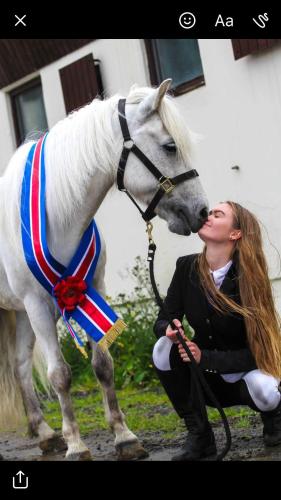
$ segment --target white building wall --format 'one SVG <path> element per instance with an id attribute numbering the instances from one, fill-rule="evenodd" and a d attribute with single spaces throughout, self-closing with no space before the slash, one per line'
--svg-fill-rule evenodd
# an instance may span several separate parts
<path id="1" fill-rule="evenodd" d="M 281 87 L 281 48 L 278 47 L 235 61 L 230 40 L 211 40 L 201 39 L 199 43 L 206 85 L 175 99 L 190 128 L 203 135 L 203 139 L 196 149 L 193 165 L 197 169 L 212 206 L 218 202 L 228 199 L 240 202 L 256 214 L 264 227 L 264 241 L 272 278 L 280 276 L 280 271 L 277 250 L 281 253 L 281 198 L 279 194 L 281 175 L 280 171 Z M 44 68 L 40 71 L 49 128 L 65 116 L 64 104 L 58 69 L 91 52 L 101 61 L 101 71 L 106 96 L 119 92 L 125 95 L 133 83 L 149 85 L 149 76 L 143 40 L 110 40 L 95 41 Z M 107 196 L 96 217 L 107 243 L 108 261 L 106 275 L 107 292 L 113 296 L 131 289 L 133 285 L 130 279 L 126 277 L 126 268 L 132 268 L 137 254 L 146 258 L 147 246 L 145 225 L 135 208 L 124 194 L 112 190 Z M 161 285 L 161 290 L 165 292 L 171 278 L 177 256 L 200 251 L 203 245 L 198 236 L 182 237 L 170 233 L 164 221 L 156 219 L 154 235 L 158 247 L 155 267 L 158 281 Z M 5 91 L 0 91 L 0 171 L 7 162 L 14 148 L 14 141 L 8 100 Z M 281 311 L 281 281 L 277 279 L 274 283 L 278 307 Z M 235 165 L 241 167 L 238 171 L 230 168 Z"/>

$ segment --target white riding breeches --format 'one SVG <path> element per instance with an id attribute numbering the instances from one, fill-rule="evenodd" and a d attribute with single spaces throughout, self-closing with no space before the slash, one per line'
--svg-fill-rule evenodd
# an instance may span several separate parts
<path id="1" fill-rule="evenodd" d="M 257 408 L 263 412 L 274 410 L 280 402 L 281 398 L 281 394 L 279 388 L 280 380 L 270 375 L 264 374 L 259 368 L 251 371 L 227 374 L 219 374 L 227 383 L 234 383 L 242 379 L 245 381 L 250 395 Z M 170 353 L 173 342 L 165 336 L 163 336 L 155 343 L 152 356 L 154 364 L 158 370 L 165 371 L 171 370 L 170 359 Z"/>

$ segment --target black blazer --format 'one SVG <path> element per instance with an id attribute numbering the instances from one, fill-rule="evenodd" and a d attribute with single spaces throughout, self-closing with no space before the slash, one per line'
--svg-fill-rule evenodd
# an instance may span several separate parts
<path id="1" fill-rule="evenodd" d="M 198 253 L 178 258 L 176 265 L 176 269 L 167 293 L 165 304 L 172 317 L 182 321 L 184 315 L 195 332 L 193 340 L 202 351 L 200 365 L 204 370 L 219 373 L 247 372 L 257 368 L 255 361 L 248 344 L 244 320 L 242 316 L 236 313 L 223 314 L 215 310 L 208 302 L 199 281 L 198 271 L 196 269 L 195 263 Z M 233 262 L 225 277 L 220 289 L 237 303 L 241 304 L 236 268 Z M 161 309 L 154 325 L 154 332 L 158 338 L 164 335 L 169 322 Z"/>

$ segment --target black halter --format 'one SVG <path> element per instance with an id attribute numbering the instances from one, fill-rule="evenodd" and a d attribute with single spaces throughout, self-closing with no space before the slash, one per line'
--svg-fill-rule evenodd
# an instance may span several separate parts
<path id="1" fill-rule="evenodd" d="M 182 182 L 199 176 L 198 172 L 194 169 L 183 173 L 172 178 L 166 177 L 162 174 L 141 150 L 135 144 L 130 135 L 125 113 L 125 109 L 126 99 L 120 99 L 118 103 L 118 114 L 121 128 L 124 140 L 123 147 L 117 173 L 117 181 L 118 189 L 126 193 L 138 209 L 146 222 L 151 220 L 156 215 L 154 211 L 162 196 L 171 192 L 174 188 L 174 187 Z M 137 157 L 157 179 L 160 185 L 158 190 L 146 210 L 142 211 L 140 207 L 124 186 L 124 175 L 128 157 L 130 152 L 133 152 Z"/>

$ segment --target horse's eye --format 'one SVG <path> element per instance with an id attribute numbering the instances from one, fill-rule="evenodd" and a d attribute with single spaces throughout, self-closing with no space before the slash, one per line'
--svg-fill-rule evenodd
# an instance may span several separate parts
<path id="1" fill-rule="evenodd" d="M 170 152 L 176 152 L 177 149 L 175 143 L 173 142 L 171 142 L 163 145 L 164 149 Z"/>

